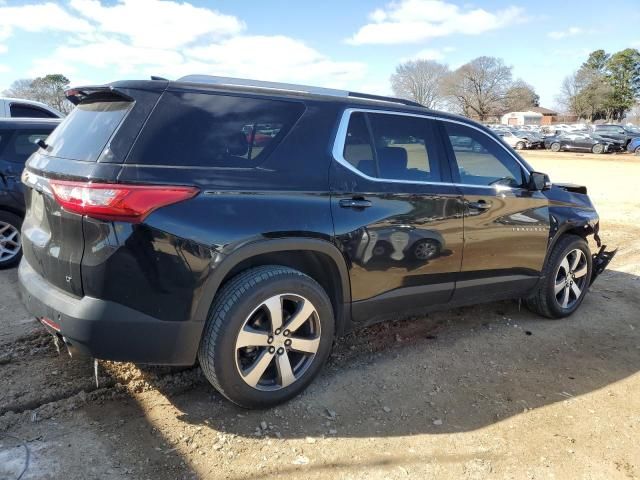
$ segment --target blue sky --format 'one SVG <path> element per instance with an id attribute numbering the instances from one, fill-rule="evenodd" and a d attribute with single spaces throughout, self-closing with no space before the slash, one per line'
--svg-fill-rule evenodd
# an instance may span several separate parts
<path id="1" fill-rule="evenodd" d="M 174 78 L 193 72 L 302 83 L 384 94 L 390 94 L 389 77 L 399 61 L 414 58 L 435 59 L 455 68 L 480 55 L 502 57 L 513 69 L 514 78 L 521 78 L 533 85 L 541 96 L 542 106 L 553 107 L 563 78 L 579 67 L 590 51 L 601 48 L 610 52 L 629 47 L 640 48 L 640 5 L 637 0 L 594 1 L 508 0 L 465 2 L 454 0 L 337 1 L 231 0 L 209 1 L 108 0 L 22 1 L 0 0 L 0 92 L 16 79 L 63 72 L 74 84 L 103 83 L 122 78 L 145 78 L 152 74 Z"/>

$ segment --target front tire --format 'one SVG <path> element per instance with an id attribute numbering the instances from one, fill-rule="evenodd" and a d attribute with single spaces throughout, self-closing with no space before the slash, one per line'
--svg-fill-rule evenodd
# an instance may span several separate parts
<path id="1" fill-rule="evenodd" d="M 10 268 L 16 266 L 20 261 L 22 254 L 20 231 L 22 223 L 22 219 L 18 216 L 12 213 L 4 211 L 0 211 L 0 269 Z"/>
<path id="2" fill-rule="evenodd" d="M 592 153 L 595 154 L 600 154 L 604 153 L 604 146 L 601 144 L 597 144 L 592 146 Z"/>
<path id="3" fill-rule="evenodd" d="M 523 150 L 525 147 L 525 143 L 520 141 L 516 143 L 515 148 L 517 150 Z"/>
<path id="4" fill-rule="evenodd" d="M 634 152 L 635 154 L 636 155 L 640 155 L 640 146 L 636 148 Z"/>
<path id="5" fill-rule="evenodd" d="M 203 334 L 198 356 L 203 372 L 212 385 L 229 400 L 243 408 L 268 408 L 289 400 L 304 390 L 319 372 L 330 354 L 335 330 L 332 304 L 323 288 L 311 278 L 303 273 L 284 266 L 270 265 L 247 270 L 239 274 L 224 285 L 214 300 Z"/>
<path id="6" fill-rule="evenodd" d="M 527 308 L 545 317 L 557 319 L 566 317 L 575 312 L 582 302 L 588 290 L 590 282 L 592 269 L 592 257 L 587 242 L 581 237 L 574 235 L 564 235 L 557 242 L 543 269 L 543 279 L 532 296 L 526 300 Z"/>
<path id="7" fill-rule="evenodd" d="M 561 148 L 561 147 L 560 143 L 556 142 L 552 143 L 550 148 L 551 150 L 552 151 L 558 153 L 556 152 L 560 152 Z"/>

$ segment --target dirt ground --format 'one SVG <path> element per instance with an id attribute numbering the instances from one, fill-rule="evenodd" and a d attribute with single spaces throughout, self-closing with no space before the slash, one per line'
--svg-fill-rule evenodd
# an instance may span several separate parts
<path id="1" fill-rule="evenodd" d="M 626 155 L 578 155 L 566 153 L 524 152 L 536 169 L 549 173 L 552 180 L 586 184 L 602 218 L 602 240 L 621 249 L 608 271 L 596 282 L 579 311 L 566 321 L 548 321 L 518 307 L 518 302 L 500 302 L 379 325 L 340 339 L 323 374 L 301 397 L 269 411 L 244 411 L 223 400 L 204 380 L 198 368 L 175 370 L 99 362 L 99 388 L 93 378 L 93 362 L 57 354 L 48 336 L 27 316 L 16 295 L 16 270 L 0 272 L 0 479 L 16 479 L 28 458 L 28 468 L 22 479 L 223 479 L 278 478 L 345 479 L 466 478 L 591 479 L 640 478 L 640 201 L 637 194 L 640 175 L 640 158 Z"/>

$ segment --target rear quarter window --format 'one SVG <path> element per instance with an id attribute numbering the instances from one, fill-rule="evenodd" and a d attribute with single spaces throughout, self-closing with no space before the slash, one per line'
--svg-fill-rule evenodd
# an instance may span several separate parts
<path id="1" fill-rule="evenodd" d="M 277 146 L 304 111 L 304 106 L 301 102 L 275 100 L 229 95 L 183 92 L 165 92 L 148 121 L 127 160 L 129 164 L 173 165 L 177 166 L 248 167 L 256 166 L 267 158 L 268 154 Z"/>

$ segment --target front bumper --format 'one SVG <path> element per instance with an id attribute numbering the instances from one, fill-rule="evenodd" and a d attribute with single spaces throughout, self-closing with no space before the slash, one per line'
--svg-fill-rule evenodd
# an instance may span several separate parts
<path id="1" fill-rule="evenodd" d="M 59 331 L 54 331 L 50 325 L 44 324 L 50 331 L 62 337 L 72 353 L 109 360 L 168 365 L 192 365 L 195 361 L 203 326 L 203 322 L 176 322 L 160 320 L 117 303 L 86 296 L 79 298 L 63 292 L 50 284 L 34 270 L 23 257 L 18 272 L 21 296 L 27 310 L 39 320 L 48 319 L 59 326 Z"/>
<path id="2" fill-rule="evenodd" d="M 602 245 L 597 253 L 593 254 L 592 267 L 592 272 L 591 276 L 590 285 L 594 282 L 597 277 L 604 271 L 614 257 L 617 252 L 617 249 L 607 252 L 606 249 L 606 245 Z"/>

